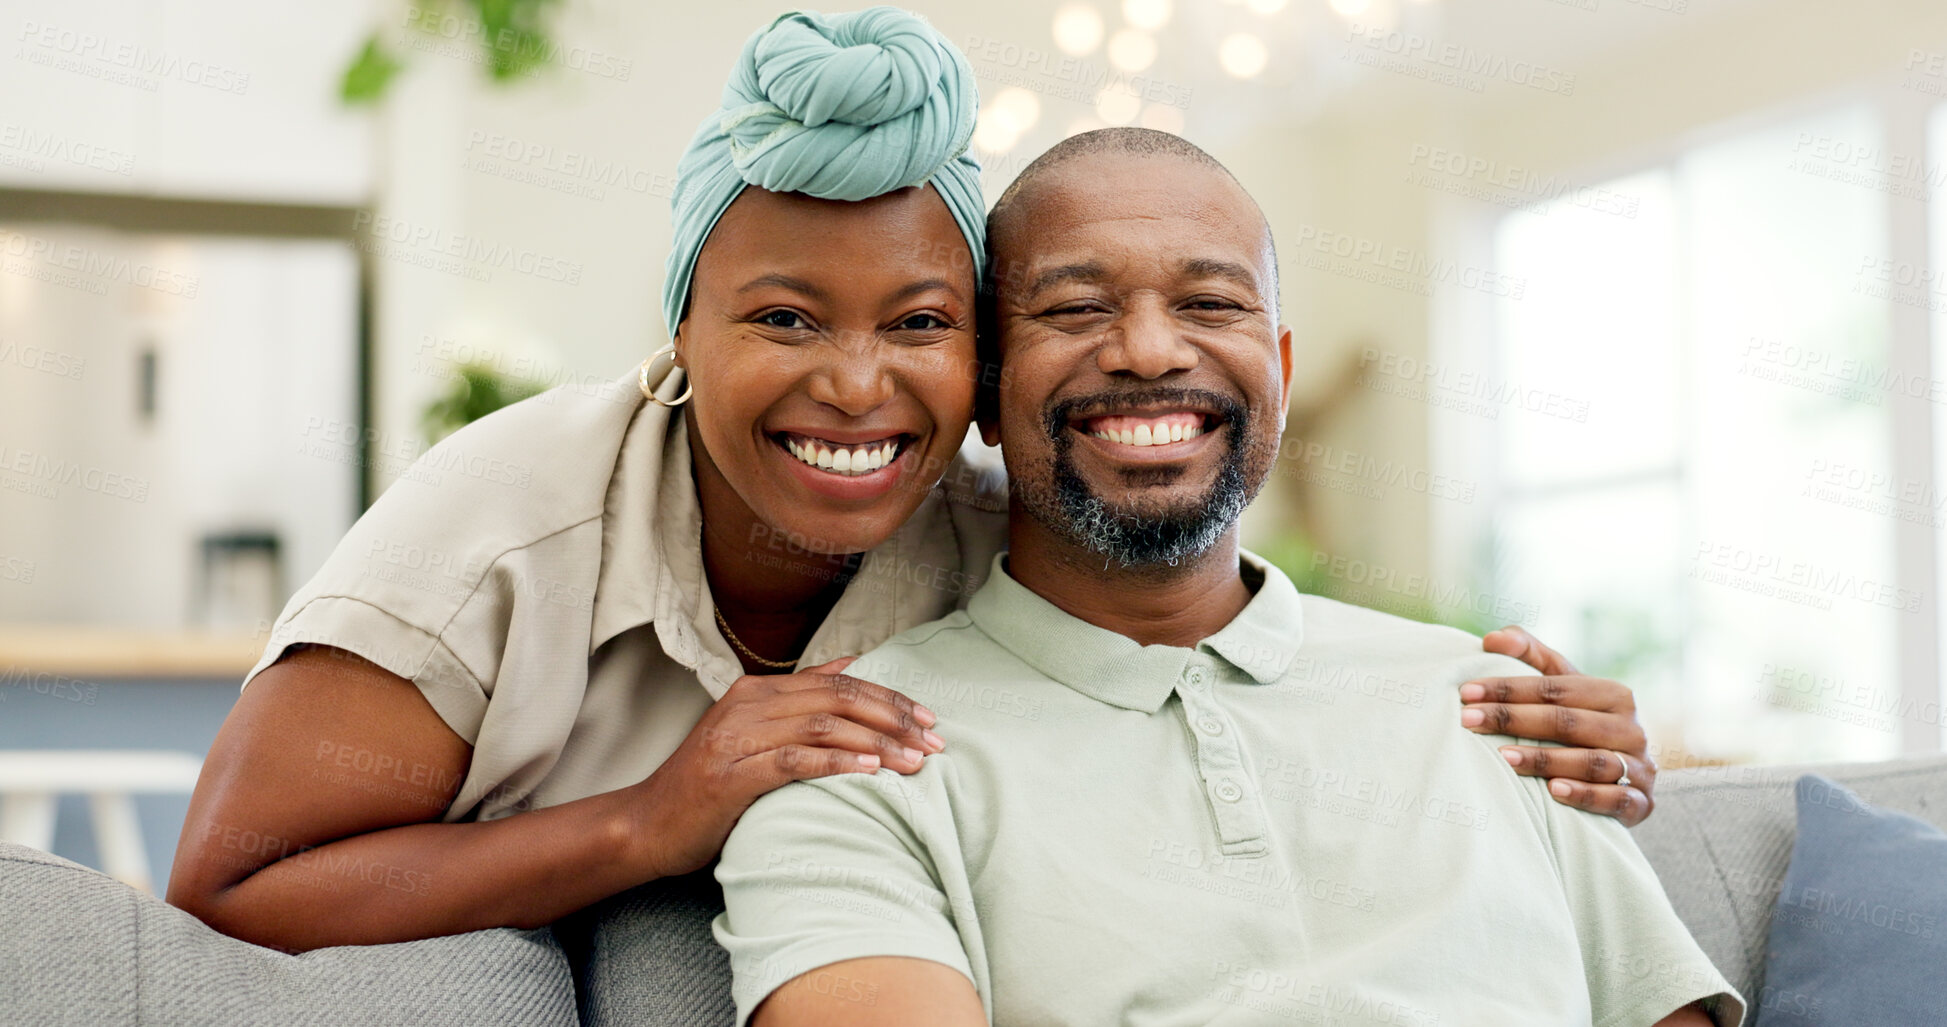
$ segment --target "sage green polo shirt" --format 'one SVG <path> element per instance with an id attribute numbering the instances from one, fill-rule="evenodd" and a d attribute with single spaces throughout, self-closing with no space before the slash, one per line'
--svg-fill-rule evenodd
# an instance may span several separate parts
<path id="1" fill-rule="evenodd" d="M 1721 1024 L 1741 1023 L 1743 1002 L 1688 935 L 1623 826 L 1552 802 L 1540 781 L 1516 776 L 1496 751 L 1508 738 L 1476 735 L 1459 727 L 1457 686 L 1473 677 L 1533 673 L 1466 634 L 1298 593 L 1283 573 L 1246 554 L 1255 597 L 1227 627 L 1193 648 L 1145 646 L 1070 616 L 1009 578 L 1000 559 L 966 609 L 900 635 L 855 663 L 849 673 L 898 689 L 938 711 L 946 748 L 914 775 L 848 775 L 789 785 L 756 801 L 729 838 L 717 870 L 728 904 L 713 930 L 732 957 L 739 1024 L 783 982 L 833 962 L 875 955 L 936 960 L 968 975 L 993 1024 L 1174 1025 L 1297 1023 L 1437 1025 L 1647 1025 L 1696 999 L 1712 999 Z M 870 987 L 850 981 L 846 991 L 869 1003 Z"/>

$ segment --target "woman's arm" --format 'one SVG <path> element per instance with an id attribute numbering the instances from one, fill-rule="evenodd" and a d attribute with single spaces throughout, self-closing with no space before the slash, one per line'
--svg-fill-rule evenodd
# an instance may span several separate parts
<path id="1" fill-rule="evenodd" d="M 1471 730 L 1558 742 L 1567 747 L 1504 746 L 1501 750 L 1518 774 L 1550 778 L 1550 795 L 1566 805 L 1613 817 L 1632 828 L 1650 815 L 1657 769 L 1645 733 L 1637 721 L 1632 691 L 1620 682 L 1582 675 L 1571 663 L 1521 628 L 1512 626 L 1485 635 L 1483 649 L 1522 660 L 1541 672 L 1539 676 L 1478 679 L 1461 686 L 1462 724 Z M 1626 772 L 1628 784 L 1618 783 Z"/>
<path id="2" fill-rule="evenodd" d="M 630 787 L 484 823 L 439 823 L 465 775 L 472 749 L 449 729 L 411 682 L 339 649 L 313 647 L 294 651 L 259 675 L 232 711 L 206 760 L 179 843 L 167 899 L 226 934 L 285 951 L 409 940 L 498 926 L 537 927 L 637 884 L 705 865 L 751 800 L 789 780 L 873 769 L 918 770 L 918 752 L 938 751 L 930 713 L 894 692 L 831 672 L 739 679 L 656 774 Z"/>

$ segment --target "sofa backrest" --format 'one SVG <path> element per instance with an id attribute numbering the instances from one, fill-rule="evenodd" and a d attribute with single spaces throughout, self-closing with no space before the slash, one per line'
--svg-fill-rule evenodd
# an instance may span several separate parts
<path id="1" fill-rule="evenodd" d="M 1909 813 L 1947 830 L 1947 755 L 1868 763 L 1704 768 L 1664 772 L 1657 779 L 1655 812 L 1631 833 L 1657 873 L 1676 911 L 1715 965 L 1756 1010 L 1761 1003 L 1767 936 L 1796 836 L 1795 781 L 1806 772 L 1817 772 L 1843 784 L 1873 805 Z"/>

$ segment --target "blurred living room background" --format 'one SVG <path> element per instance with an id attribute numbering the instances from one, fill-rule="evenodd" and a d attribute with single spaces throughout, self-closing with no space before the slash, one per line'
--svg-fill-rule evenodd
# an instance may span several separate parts
<path id="1" fill-rule="evenodd" d="M 1317 593 L 1477 631 L 1520 622 L 1589 671 L 1628 681 L 1664 765 L 1872 759 L 1940 750 L 1947 335 L 1947 6 L 1920 0 L 1296 0 L 923 0 L 913 5 L 965 49 L 984 100 L 975 140 L 990 201 L 1037 153 L 1069 133 L 1131 123 L 1182 133 L 1226 162 L 1266 208 L 1280 246 L 1284 308 L 1299 362 L 1278 474 L 1247 520 L 1247 541 Z M 229 0 L 0 0 L 0 831 L 161 890 L 199 761 L 287 596 L 317 568 L 355 518 L 438 437 L 499 404 L 544 388 L 587 388 L 623 375 L 665 341 L 658 308 L 675 163 L 749 32 L 784 8 L 775 3 L 643 4 L 604 0 L 378 0 L 277 6 Z"/>

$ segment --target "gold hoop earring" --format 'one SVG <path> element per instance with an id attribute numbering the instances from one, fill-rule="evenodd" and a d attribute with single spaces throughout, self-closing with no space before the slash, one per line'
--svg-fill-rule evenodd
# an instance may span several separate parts
<path id="1" fill-rule="evenodd" d="M 693 387 L 688 380 L 685 371 L 685 386 L 681 394 L 673 400 L 666 401 L 657 396 L 650 384 L 650 370 L 652 365 L 666 353 L 670 355 L 674 371 L 674 344 L 672 343 L 656 351 L 640 365 L 638 376 L 639 389 L 646 398 L 664 407 L 673 408 L 681 406 L 691 398 Z"/>

